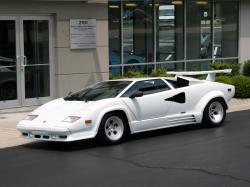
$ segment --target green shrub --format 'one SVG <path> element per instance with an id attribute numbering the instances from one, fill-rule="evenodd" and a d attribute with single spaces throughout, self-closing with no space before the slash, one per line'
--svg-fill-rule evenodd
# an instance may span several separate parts
<path id="1" fill-rule="evenodd" d="M 228 76 L 222 75 L 221 76 L 217 76 L 216 78 L 216 82 L 219 82 L 227 84 L 232 84 L 232 78 Z"/>
<path id="2" fill-rule="evenodd" d="M 152 71 L 151 75 L 149 76 L 156 77 L 166 77 L 167 76 L 166 71 L 167 73 L 167 69 L 163 68 L 159 68 L 157 69 Z"/>
<path id="3" fill-rule="evenodd" d="M 124 74 L 124 77 L 133 78 L 146 77 L 147 76 L 146 73 L 145 75 L 143 71 L 135 70 L 134 71 L 132 70 L 127 72 Z"/>
<path id="4" fill-rule="evenodd" d="M 232 83 L 235 87 L 235 97 L 238 98 L 250 98 L 250 79 L 249 77 L 245 77 L 245 76 L 240 75 L 238 76 L 233 76 L 232 79 Z"/>
<path id="5" fill-rule="evenodd" d="M 250 78 L 245 76 L 240 75 L 234 76 L 227 76 L 223 75 L 225 76 L 220 76 L 216 77 L 216 82 L 222 82 L 220 83 L 230 84 L 235 86 L 235 97 L 238 98 L 250 98 Z"/>
<path id="6" fill-rule="evenodd" d="M 243 66 L 243 75 L 248 76 L 250 76 L 250 60 L 249 60 L 245 62 Z"/>
<path id="7" fill-rule="evenodd" d="M 218 62 L 211 64 L 210 63 L 210 67 L 216 70 L 228 69 L 232 69 L 232 71 L 230 75 L 232 76 L 239 75 L 240 73 L 240 65 L 235 63 L 226 63 L 222 61 L 223 62 Z"/>

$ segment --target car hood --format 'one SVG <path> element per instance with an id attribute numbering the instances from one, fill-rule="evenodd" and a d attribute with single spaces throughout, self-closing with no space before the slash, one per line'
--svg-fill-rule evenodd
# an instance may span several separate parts
<path id="1" fill-rule="evenodd" d="M 45 104 L 40 107 L 32 112 L 32 114 L 37 115 L 39 116 L 37 118 L 32 121 L 35 123 L 43 123 L 54 124 L 60 122 L 62 122 L 66 117 L 71 116 L 76 116 L 77 113 L 79 116 L 79 111 L 81 111 L 83 112 L 89 108 L 94 102 L 71 101 L 66 101 L 62 98 L 60 98 L 47 103 L 48 104 Z"/>

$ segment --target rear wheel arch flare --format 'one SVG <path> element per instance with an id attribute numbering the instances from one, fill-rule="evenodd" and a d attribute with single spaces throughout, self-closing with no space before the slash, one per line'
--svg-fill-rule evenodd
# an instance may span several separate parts
<path id="1" fill-rule="evenodd" d="M 226 115 L 227 105 L 223 97 L 215 97 L 211 99 L 210 99 L 208 103 L 207 103 L 205 108 L 203 111 L 202 122 L 201 122 L 202 124 L 207 126 L 208 127 L 216 127 L 220 126 L 224 122 Z"/>
<path id="2" fill-rule="evenodd" d="M 217 99 L 222 101 L 227 111 L 228 107 L 228 106 L 224 98 L 220 96 L 212 98 L 211 98 L 206 105 L 210 102 L 210 101 L 215 100 Z"/>

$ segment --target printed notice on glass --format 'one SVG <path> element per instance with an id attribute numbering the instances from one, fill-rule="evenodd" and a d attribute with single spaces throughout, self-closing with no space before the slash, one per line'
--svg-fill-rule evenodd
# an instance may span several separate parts
<path id="1" fill-rule="evenodd" d="M 79 49 L 96 48 L 96 19 L 71 19 L 70 22 L 70 48 L 73 49 Z"/>

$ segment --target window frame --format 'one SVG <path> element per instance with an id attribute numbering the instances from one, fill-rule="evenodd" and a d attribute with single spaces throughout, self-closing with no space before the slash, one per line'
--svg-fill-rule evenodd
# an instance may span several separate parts
<path id="1" fill-rule="evenodd" d="M 150 81 L 154 81 L 158 80 L 163 82 L 161 83 L 164 83 L 166 86 L 166 90 L 159 91 L 151 93 L 149 93 L 145 94 L 146 91 L 142 91 L 144 96 L 155 94 L 171 90 L 173 89 L 172 85 L 171 87 L 168 82 L 161 78 L 156 79 L 158 78 L 154 79 L 148 79 L 135 81 L 134 83 L 125 90 L 123 91 L 125 92 L 121 93 L 120 97 L 125 98 L 129 97 L 129 95 L 124 95 L 128 92 L 129 92 L 130 89 L 132 89 L 132 87 L 141 82 Z M 157 89 L 151 90 L 150 91 L 160 90 L 158 87 Z M 160 88 L 163 89 L 165 88 Z M 147 91 L 149 91 L 148 89 Z"/>
<path id="2" fill-rule="evenodd" d="M 189 67 L 187 67 L 190 62 L 199 64 L 200 63 L 206 61 L 211 61 L 209 62 L 213 63 L 216 61 L 221 61 L 234 60 L 238 62 L 239 62 L 239 57 L 240 51 L 239 42 L 240 22 L 239 23 L 240 15 L 240 1 L 238 0 L 229 0 L 236 3 L 237 3 L 238 7 L 237 14 L 238 18 L 237 29 L 238 40 L 237 41 L 238 48 L 236 56 L 231 56 L 219 58 L 214 56 L 214 20 L 215 8 L 216 0 L 211 0 L 212 7 L 211 8 L 212 14 L 211 18 L 212 42 L 212 54 L 211 58 L 202 59 L 187 59 L 187 49 L 186 51 L 187 46 L 186 42 L 187 38 L 186 33 L 187 26 L 186 24 L 187 14 L 186 16 L 187 10 L 186 12 L 187 6 L 187 0 L 183 0 L 183 17 L 184 21 L 183 25 L 184 33 L 183 39 L 184 44 L 183 48 L 184 58 L 183 60 L 177 60 L 173 61 L 161 62 L 156 60 L 156 12 L 155 8 L 153 11 L 154 21 L 153 27 L 154 33 L 154 62 L 149 62 L 133 64 L 133 66 L 148 66 L 153 65 L 155 70 L 156 70 L 158 66 L 166 65 L 168 64 L 172 64 L 178 66 L 178 67 L 183 66 L 183 71 L 187 71 Z M 124 48 L 123 37 L 124 33 L 123 32 L 123 6 L 125 6 L 126 1 L 120 1 L 120 9 L 121 7 L 120 14 L 120 32 L 121 42 L 120 40 L 121 46 L 121 56 L 120 54 L 121 60 L 121 64 L 115 65 L 109 65 L 110 70 L 111 72 L 111 68 L 120 68 L 121 72 L 120 76 L 124 76 L 124 68 L 132 65 L 126 64 L 124 64 L 123 53 L 123 46 Z M 153 5 L 155 5 L 157 1 L 158 0 L 153 0 Z"/>

